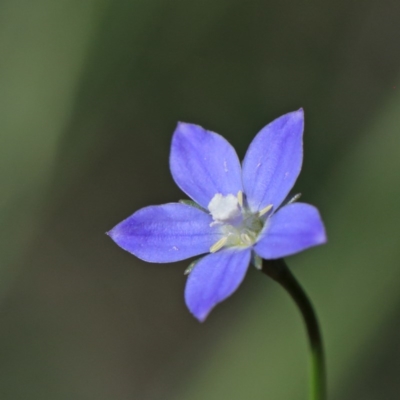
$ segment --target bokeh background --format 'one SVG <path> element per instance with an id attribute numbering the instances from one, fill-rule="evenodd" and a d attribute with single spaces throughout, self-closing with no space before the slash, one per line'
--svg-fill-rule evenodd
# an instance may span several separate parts
<path id="1" fill-rule="evenodd" d="M 184 270 L 188 262 L 166 265 L 145 264 L 120 249 L 103 233 L 144 205 L 164 203 L 185 197 L 174 184 L 167 166 L 171 136 L 177 120 L 197 123 L 224 135 L 237 149 L 241 158 L 256 132 L 279 115 L 304 106 L 306 118 L 304 169 L 296 187 L 306 201 L 318 206 L 326 223 L 330 243 L 286 260 L 312 298 L 320 318 L 326 342 L 331 399 L 398 399 L 400 395 L 400 246 L 400 229 L 400 3 L 395 0 L 320 1 L 210 0 L 197 1 L 174 0 L 0 0 L 0 399 L 5 400 L 151 400 L 250 399 L 299 400 L 307 398 L 308 361 L 307 344 L 301 319 L 290 299 L 275 283 L 252 268 L 236 295 L 215 309 L 204 324 L 200 324 L 188 313 L 183 302 Z"/>

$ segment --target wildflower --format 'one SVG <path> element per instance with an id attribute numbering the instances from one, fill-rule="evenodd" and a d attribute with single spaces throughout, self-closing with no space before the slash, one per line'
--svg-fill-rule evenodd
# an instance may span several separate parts
<path id="1" fill-rule="evenodd" d="M 262 259 L 278 259 L 326 242 L 325 230 L 318 211 L 315 207 L 304 203 L 291 203 L 281 206 L 300 173 L 303 155 L 302 140 L 304 122 L 303 109 L 282 116 L 266 126 L 254 138 L 245 156 L 242 166 L 234 149 L 223 137 L 193 124 L 179 123 L 173 135 L 170 159 L 170 168 L 175 182 L 193 201 L 145 207 L 120 223 L 108 233 L 119 246 L 143 260 L 150 262 L 162 263 L 173 262 L 208 253 L 197 261 L 189 274 L 185 290 L 185 300 L 189 309 L 198 320 L 203 322 L 214 306 L 232 294 L 242 281 L 251 262 L 259 267 Z"/>

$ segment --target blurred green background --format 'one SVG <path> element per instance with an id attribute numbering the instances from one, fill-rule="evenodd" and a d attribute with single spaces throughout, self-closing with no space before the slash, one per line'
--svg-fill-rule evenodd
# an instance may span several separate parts
<path id="1" fill-rule="evenodd" d="M 235 296 L 216 308 L 204 324 L 200 324 L 187 312 L 183 300 L 185 262 L 172 265 L 145 264 L 118 248 L 104 233 L 140 207 L 184 198 L 173 182 L 168 167 L 169 144 L 177 120 L 196 123 L 222 134 L 243 154 L 258 129 L 282 114 L 304 106 L 306 118 L 304 169 L 296 187 L 306 201 L 318 206 L 326 223 L 330 243 L 286 260 L 316 305 L 325 337 L 328 361 L 330 399 L 398 399 L 400 395 L 400 262 L 399 230 L 400 214 L 400 3 L 394 0 L 318 1 L 205 0 L 201 1 L 167 0 L 0 0 L 0 293 L 0 399 L 5 400 L 129 400 L 237 400 L 248 399 L 307 400 L 308 356 L 303 324 L 289 297 L 272 281 L 253 269 Z"/>

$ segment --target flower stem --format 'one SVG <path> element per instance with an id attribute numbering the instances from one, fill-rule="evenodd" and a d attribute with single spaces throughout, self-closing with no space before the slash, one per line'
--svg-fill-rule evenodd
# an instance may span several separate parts
<path id="1" fill-rule="evenodd" d="M 276 260 L 264 260 L 262 268 L 262 272 L 269 276 L 281 285 L 290 295 L 297 305 L 301 313 L 306 326 L 310 346 L 311 366 L 311 378 L 310 376 L 311 389 L 310 400 L 326 400 L 326 385 L 325 364 L 322 338 L 318 323 L 317 318 L 312 305 L 306 294 L 296 279 L 291 273 L 283 259 Z"/>

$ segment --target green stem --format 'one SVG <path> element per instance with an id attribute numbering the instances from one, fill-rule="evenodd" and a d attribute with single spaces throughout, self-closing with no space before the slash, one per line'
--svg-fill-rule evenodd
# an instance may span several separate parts
<path id="1" fill-rule="evenodd" d="M 297 305 L 301 313 L 306 326 L 310 346 L 311 364 L 311 393 L 310 400 L 326 400 L 326 385 L 325 364 L 322 338 L 318 323 L 317 318 L 312 305 L 306 294 L 288 268 L 283 259 L 277 260 L 264 260 L 262 268 L 262 272 L 269 276 L 285 288 Z"/>

